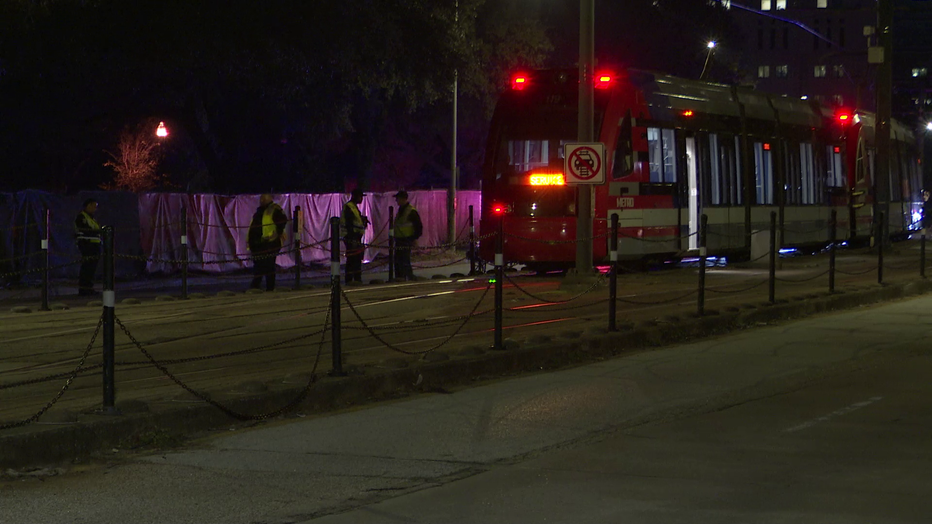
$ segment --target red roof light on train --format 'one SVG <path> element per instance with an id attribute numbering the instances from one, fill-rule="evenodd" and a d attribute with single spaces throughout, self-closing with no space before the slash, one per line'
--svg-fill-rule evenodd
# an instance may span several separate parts
<path id="1" fill-rule="evenodd" d="M 613 83 L 613 76 L 609 73 L 600 73 L 595 76 L 594 81 L 594 87 L 597 89 L 607 89 L 611 87 Z"/>
<path id="2" fill-rule="evenodd" d="M 851 112 L 847 110 L 838 110 L 835 115 L 837 122 L 843 125 L 848 125 L 852 123 L 854 119 Z"/>
<path id="3" fill-rule="evenodd" d="M 512 89 L 520 91 L 525 89 L 529 83 L 529 79 L 527 75 L 521 74 L 517 74 L 512 79 Z"/>
<path id="4" fill-rule="evenodd" d="M 694 111 L 692 110 L 684 110 L 681 114 L 685 117 L 690 117 L 694 116 Z"/>

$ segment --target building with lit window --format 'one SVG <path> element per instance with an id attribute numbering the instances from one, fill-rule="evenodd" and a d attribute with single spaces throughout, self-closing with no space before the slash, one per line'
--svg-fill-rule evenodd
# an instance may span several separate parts
<path id="1" fill-rule="evenodd" d="M 832 105 L 868 108 L 874 108 L 873 74 L 875 68 L 867 63 L 867 52 L 872 36 L 865 36 L 865 26 L 876 26 L 876 0 L 734 0 L 731 4 L 731 11 L 738 25 L 743 28 L 746 40 L 742 62 L 745 80 L 763 91 L 816 100 Z"/>

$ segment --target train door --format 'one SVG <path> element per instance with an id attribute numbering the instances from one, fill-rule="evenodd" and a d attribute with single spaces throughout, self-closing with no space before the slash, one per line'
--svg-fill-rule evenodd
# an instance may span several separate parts
<path id="1" fill-rule="evenodd" d="M 689 136 L 685 138 L 686 154 L 687 190 L 689 249 L 692 250 L 699 249 L 699 237 L 698 233 L 700 225 L 699 186 L 698 158 L 696 144 L 696 140 L 694 136 Z"/>

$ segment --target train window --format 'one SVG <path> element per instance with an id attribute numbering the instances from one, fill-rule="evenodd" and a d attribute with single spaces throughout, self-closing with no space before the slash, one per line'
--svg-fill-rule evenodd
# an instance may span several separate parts
<path id="1" fill-rule="evenodd" d="M 799 160 L 801 184 L 801 204 L 815 204 L 819 203 L 816 197 L 815 161 L 812 143 L 801 143 L 799 147 Z"/>
<path id="2" fill-rule="evenodd" d="M 793 145 L 783 148 L 784 152 L 784 159 L 785 179 L 784 186 L 785 196 L 784 200 L 787 205 L 798 205 L 802 203 L 801 193 L 802 187 L 800 163 L 798 158 L 799 154 L 799 149 Z"/>
<path id="3" fill-rule="evenodd" d="M 709 190 L 709 198 L 711 205 L 741 205 L 743 201 L 740 164 L 740 159 L 737 154 L 740 143 L 739 138 L 730 135 L 720 136 L 710 132 L 708 141 L 709 147 L 709 167 L 710 171 Z"/>
<path id="4" fill-rule="evenodd" d="M 709 137 L 710 182 L 711 205 L 720 205 L 724 203 L 722 185 L 722 175 L 721 162 L 718 135 L 710 132 Z"/>
<path id="5" fill-rule="evenodd" d="M 618 137 L 615 147 L 612 174 L 612 179 L 618 179 L 630 175 L 633 171 L 634 163 L 632 139 L 632 120 L 630 110 L 623 119 L 620 125 Z"/>
<path id="6" fill-rule="evenodd" d="M 755 172 L 756 192 L 756 204 L 773 204 L 773 168 L 772 153 L 769 147 L 770 145 L 755 141 L 754 146 Z"/>
<path id="7" fill-rule="evenodd" d="M 857 146 L 856 169 L 856 182 L 860 183 L 865 180 L 866 172 L 867 168 L 865 154 L 865 146 L 863 140 L 859 140 Z"/>
<path id="8" fill-rule="evenodd" d="M 549 164 L 549 141 L 545 140 L 513 140 L 508 142 L 508 154 L 510 159 L 510 163 L 518 173 L 523 173 L 541 167 L 547 167 Z"/>
<path id="9" fill-rule="evenodd" d="M 828 166 L 826 184 L 829 187 L 845 187 L 845 176 L 843 155 L 840 148 L 830 145 L 826 147 L 827 168 Z"/>
<path id="10" fill-rule="evenodd" d="M 648 140 L 650 175 L 650 183 L 676 183 L 676 163 L 677 159 L 674 132 L 672 129 L 653 128 L 648 128 Z"/>

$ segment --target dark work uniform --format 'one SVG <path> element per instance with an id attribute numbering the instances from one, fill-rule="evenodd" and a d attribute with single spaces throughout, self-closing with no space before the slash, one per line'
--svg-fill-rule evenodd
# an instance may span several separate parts
<path id="1" fill-rule="evenodd" d="M 281 207 L 274 203 L 264 206 L 259 206 L 252 219 L 248 232 L 248 245 L 253 257 L 253 269 L 254 277 L 251 284 L 251 288 L 260 288 L 263 276 L 266 280 L 266 291 L 273 291 L 275 287 L 276 258 L 282 247 L 282 236 L 288 220 Z"/>
<path id="2" fill-rule="evenodd" d="M 94 294 L 93 285 L 93 280 L 100 256 L 101 238 L 101 228 L 94 218 L 85 211 L 81 211 L 76 217 L 74 226 L 76 242 L 82 257 L 79 275 L 79 295 L 87 295 Z"/>
<path id="3" fill-rule="evenodd" d="M 344 204 L 341 217 L 341 227 L 343 231 L 343 236 L 346 258 L 346 273 L 345 280 L 347 284 L 354 282 L 362 282 L 362 265 L 365 247 L 361 244 L 367 221 L 366 217 L 362 216 L 355 202 L 351 200 Z"/>
<path id="4" fill-rule="evenodd" d="M 417 211 L 409 202 L 399 208 L 394 224 L 395 252 L 395 279 L 400 280 L 413 280 L 414 276 L 411 261 L 411 253 L 423 232 L 423 226 Z"/>

